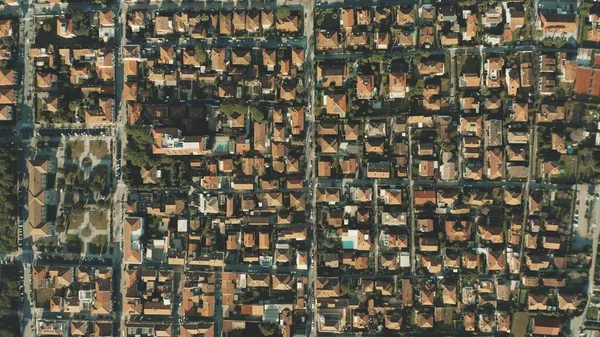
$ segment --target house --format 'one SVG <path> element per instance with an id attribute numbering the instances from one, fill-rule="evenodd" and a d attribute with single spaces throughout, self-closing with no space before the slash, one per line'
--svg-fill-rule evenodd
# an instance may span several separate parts
<path id="1" fill-rule="evenodd" d="M 581 67 L 581 66 L 577 68 L 576 74 L 575 85 L 574 90 L 576 94 L 580 95 L 598 97 L 600 96 L 600 69 L 594 69 L 587 67 Z"/>
<path id="2" fill-rule="evenodd" d="M 441 45 L 444 46 L 453 46 L 458 45 L 460 41 L 459 38 L 459 34 L 453 32 L 451 33 L 447 33 L 441 36 Z"/>
<path id="3" fill-rule="evenodd" d="M 320 30 L 317 34 L 317 50 L 322 51 L 335 50 L 340 48 L 338 32 L 336 31 L 328 31 Z"/>
<path id="4" fill-rule="evenodd" d="M 536 123 L 550 123 L 554 121 L 559 121 L 565 119 L 565 110 L 564 106 L 557 106 L 545 104 L 540 105 L 540 111 L 536 115 Z"/>
<path id="5" fill-rule="evenodd" d="M 577 294 L 572 294 L 560 292 L 558 294 L 558 304 L 559 310 L 564 311 L 576 311 L 579 303 L 578 296 Z"/>
<path id="6" fill-rule="evenodd" d="M 219 14 L 218 18 L 219 34 L 222 35 L 232 35 L 232 13 L 228 11 L 220 11 Z"/>
<path id="7" fill-rule="evenodd" d="M 166 16 L 157 16 L 154 20 L 154 31 L 155 35 L 160 37 L 161 36 L 169 35 L 174 33 L 173 24 L 173 22 L 170 17 Z"/>
<path id="8" fill-rule="evenodd" d="M 219 73 L 221 73 L 227 70 L 226 59 L 226 52 L 224 48 L 212 48 L 210 53 L 211 57 L 211 69 Z"/>
<path id="9" fill-rule="evenodd" d="M 373 98 L 376 92 L 375 83 L 375 79 L 374 75 L 357 75 L 357 97 L 360 99 L 369 99 Z"/>
<path id="10" fill-rule="evenodd" d="M 389 47 L 390 39 L 390 35 L 388 32 L 382 31 L 380 32 L 376 32 L 375 35 L 375 45 L 376 49 L 381 50 L 387 50 Z"/>
<path id="11" fill-rule="evenodd" d="M 346 94 L 324 94 L 323 97 L 323 104 L 326 108 L 326 113 L 329 115 L 336 115 L 341 118 L 345 118 L 346 114 L 346 109 L 347 99 Z"/>
<path id="12" fill-rule="evenodd" d="M 514 122 L 526 122 L 528 121 L 529 113 L 529 107 L 528 103 L 524 102 L 525 103 L 517 102 L 513 102 L 512 105 L 512 118 Z"/>
<path id="13" fill-rule="evenodd" d="M 127 14 L 128 19 L 127 21 L 127 25 L 131 28 L 132 32 L 136 32 L 134 33 L 140 32 L 140 30 L 145 29 L 145 24 L 146 20 L 144 14 L 144 12 L 140 11 L 128 11 Z"/>
<path id="14" fill-rule="evenodd" d="M 415 23 L 415 14 L 414 7 L 412 6 L 406 6 L 402 5 L 398 7 L 396 14 L 396 24 L 401 25 L 399 26 L 411 25 Z"/>
<path id="15" fill-rule="evenodd" d="M 436 191 L 434 190 L 419 190 L 414 192 L 414 201 L 415 205 L 420 206 L 426 205 L 429 204 L 436 204 L 437 202 L 437 198 Z"/>
<path id="16" fill-rule="evenodd" d="M 533 75 L 532 64 L 528 62 L 522 62 L 520 65 L 520 69 L 521 87 L 528 88 L 532 86 L 533 80 Z"/>
<path id="17" fill-rule="evenodd" d="M 394 35 L 394 41 L 395 45 L 406 47 L 411 47 L 416 45 L 416 41 L 417 35 L 412 32 L 414 31 L 410 30 L 398 30 L 397 29 L 395 37 Z"/>
<path id="18" fill-rule="evenodd" d="M 298 32 L 299 28 L 299 18 L 298 14 L 294 13 L 291 13 L 288 17 L 281 19 L 277 18 L 276 25 L 276 29 L 280 31 L 291 33 L 293 33 Z"/>
<path id="19" fill-rule="evenodd" d="M 434 45 L 435 43 L 435 28 L 432 26 L 424 26 L 419 29 L 419 45 L 428 48 Z"/>
<path id="20" fill-rule="evenodd" d="M 432 314 L 428 312 L 422 311 L 417 311 L 415 317 L 415 325 L 422 329 L 429 329 L 433 328 L 434 324 L 434 318 Z"/>
<path id="21" fill-rule="evenodd" d="M 423 62 L 420 62 L 417 67 L 417 70 L 420 76 L 442 76 L 445 72 L 445 67 L 444 62 L 438 61 L 432 59 L 428 59 Z"/>
<path id="22" fill-rule="evenodd" d="M 562 324 L 559 318 L 552 317 L 546 316 L 535 316 L 532 321 L 532 326 L 531 330 L 533 335 L 542 336 L 559 336 L 562 330 Z"/>
<path id="23" fill-rule="evenodd" d="M 405 98 L 407 93 L 409 92 L 409 88 L 406 81 L 406 73 L 402 72 L 390 72 L 388 76 L 389 96 L 390 99 L 401 98 Z"/>
<path id="24" fill-rule="evenodd" d="M 439 248 L 439 242 L 437 238 L 438 237 L 420 237 L 418 241 L 419 241 L 419 250 L 422 252 L 437 252 Z"/>
<path id="25" fill-rule="evenodd" d="M 463 110 L 469 111 L 470 110 L 476 113 L 479 113 L 480 105 L 479 101 L 474 97 L 470 96 L 468 97 L 461 97 L 460 100 L 460 108 Z"/>
<path id="26" fill-rule="evenodd" d="M 457 285 L 453 284 L 447 284 L 443 285 L 443 297 L 442 295 L 444 305 L 453 305 L 451 306 L 457 305 Z"/>
<path id="27" fill-rule="evenodd" d="M 500 252 L 488 252 L 487 257 L 487 267 L 489 271 L 500 271 L 504 270 L 505 266 L 505 255 L 503 251 L 498 251 Z"/>
<path id="28" fill-rule="evenodd" d="M 268 30 L 272 28 L 274 21 L 274 14 L 273 10 L 269 9 L 263 9 L 260 16 L 261 18 L 261 26 L 263 30 Z"/>
<path id="29" fill-rule="evenodd" d="M 345 37 L 346 47 L 359 47 L 366 46 L 368 43 L 369 37 L 365 28 L 356 27 L 352 29 L 345 32 Z"/>
<path id="30" fill-rule="evenodd" d="M 501 85 L 502 72 L 504 64 L 504 59 L 497 57 L 488 58 L 484 67 L 487 73 L 486 84 L 487 87 L 494 88 L 500 87 Z"/>
<path id="31" fill-rule="evenodd" d="M 60 17 L 56 19 L 56 29 L 57 35 L 63 38 L 72 38 L 76 36 L 73 31 L 73 20 L 70 18 Z"/>
<path id="32" fill-rule="evenodd" d="M 503 19 L 503 9 L 501 4 L 497 4 L 494 6 L 489 6 L 487 10 L 484 14 L 482 20 L 482 25 L 487 28 L 493 28 L 498 26 L 502 23 Z"/>
<path id="33" fill-rule="evenodd" d="M 538 293 L 530 292 L 528 296 L 528 310 L 531 311 L 543 311 L 547 310 L 548 306 L 548 298 L 545 293 Z"/>
<path id="34" fill-rule="evenodd" d="M 246 11 L 241 9 L 238 9 L 233 11 L 233 27 L 234 31 L 245 31 L 246 29 Z"/>
<path id="35" fill-rule="evenodd" d="M 8 37 L 12 37 L 13 35 L 12 24 L 12 20 L 7 19 L 3 19 L 1 20 L 0 21 L 0 38 Z"/>
<path id="36" fill-rule="evenodd" d="M 516 8 L 510 7 L 507 12 L 507 23 L 512 31 L 514 31 L 524 26 L 525 24 L 525 15 L 524 11 L 515 9 Z"/>
<path id="37" fill-rule="evenodd" d="M 374 12 L 374 16 L 373 21 L 378 24 L 384 23 L 385 22 L 391 19 L 391 8 L 389 7 L 377 6 L 379 7 L 375 7 Z"/>
<path id="38" fill-rule="evenodd" d="M 469 88 L 473 89 L 477 88 L 477 90 L 480 86 L 480 77 L 478 73 L 464 73 L 460 75 L 459 80 L 459 86 L 462 88 Z"/>
<path id="39" fill-rule="evenodd" d="M 469 240 L 471 236 L 471 227 L 469 222 L 465 220 L 458 221 L 450 220 L 445 220 L 445 234 L 448 241 L 455 242 L 463 242 Z"/>
<path id="40" fill-rule="evenodd" d="M 457 21 L 458 17 L 456 13 L 454 5 L 450 4 L 442 4 L 438 6 L 437 5 L 438 21 L 445 22 L 455 23 Z"/>
<path id="41" fill-rule="evenodd" d="M 463 323 L 465 331 L 470 332 L 474 332 L 475 330 L 475 314 L 472 312 L 466 312 L 464 315 L 463 319 Z"/>
<path id="42" fill-rule="evenodd" d="M 126 217 L 124 221 L 123 232 L 124 240 L 123 238 L 124 252 L 123 261 L 127 264 L 141 264 L 143 257 L 143 246 L 141 245 L 140 238 L 144 232 L 144 228 L 143 219 L 139 217 Z"/>
<path id="43" fill-rule="evenodd" d="M 421 20 L 426 21 L 434 21 L 436 18 L 436 7 L 430 4 L 423 4 L 419 9 L 419 16 Z"/>
<path id="44" fill-rule="evenodd" d="M 3 69 L 1 70 L 0 71 L 0 86 L 11 86 L 15 85 L 15 71 L 11 69 Z"/>
<path id="45" fill-rule="evenodd" d="M 556 72 L 557 66 L 557 61 L 555 57 L 551 55 L 546 54 L 542 54 L 541 56 L 540 54 L 540 68 L 541 72 L 545 72 L 552 73 Z"/>
<path id="46" fill-rule="evenodd" d="M 482 137 L 483 131 L 482 133 L 483 116 L 479 115 L 462 115 L 460 118 L 460 132 L 462 135 L 473 136 L 480 138 Z"/>
<path id="47" fill-rule="evenodd" d="M 487 167 L 486 174 L 487 178 L 491 180 L 502 179 L 505 175 L 504 170 L 505 172 L 504 154 L 503 150 L 496 148 L 492 149 L 487 149 L 486 154 L 487 158 L 485 162 Z"/>
<path id="48" fill-rule="evenodd" d="M 506 69 L 506 84 L 507 92 L 509 96 L 515 96 L 517 95 L 517 91 L 520 87 L 520 83 L 519 71 L 513 68 L 511 69 Z"/>
<path id="49" fill-rule="evenodd" d="M 489 119 L 484 122 L 485 134 L 485 138 L 487 142 L 487 146 L 490 147 L 502 146 L 503 142 L 502 120 L 497 119 Z"/>
<path id="50" fill-rule="evenodd" d="M 550 13 L 546 11 L 540 11 L 539 16 L 539 26 L 541 30 L 547 33 L 560 34 L 577 34 L 577 29 L 578 19 L 577 15 L 571 14 L 560 14 Z"/>
<path id="51" fill-rule="evenodd" d="M 478 25 L 479 21 L 477 13 L 472 13 L 471 10 L 463 10 L 463 18 L 466 22 L 466 26 L 462 34 L 462 41 L 471 41 L 476 38 L 478 30 Z"/>

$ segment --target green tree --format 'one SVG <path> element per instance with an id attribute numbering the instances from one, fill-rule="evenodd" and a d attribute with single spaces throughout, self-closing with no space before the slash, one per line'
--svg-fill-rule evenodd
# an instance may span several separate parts
<path id="1" fill-rule="evenodd" d="M 249 109 L 250 112 L 254 121 L 263 121 L 265 117 L 263 112 L 258 108 L 254 106 L 250 106 Z"/>
<path id="2" fill-rule="evenodd" d="M 194 56 L 197 61 L 202 64 L 206 62 L 207 56 L 207 54 L 203 47 L 199 45 L 196 45 L 194 49 Z"/>
<path id="3" fill-rule="evenodd" d="M 280 6 L 276 11 L 276 17 L 280 20 L 282 20 L 290 16 L 291 14 L 291 12 L 288 6 Z"/>
<path id="4" fill-rule="evenodd" d="M 485 87 L 481 88 L 480 92 L 482 96 L 487 97 L 491 94 L 491 93 L 488 87 L 487 86 L 483 86 Z"/>
<path id="5" fill-rule="evenodd" d="M 272 336 L 274 335 L 276 331 L 276 327 L 274 324 L 262 323 L 260 325 L 259 323 L 259 328 L 262 334 L 267 337 Z"/>
<path id="6" fill-rule="evenodd" d="M 248 109 L 248 107 L 238 102 L 233 101 L 229 101 L 221 104 L 220 109 L 219 109 L 223 114 L 228 115 L 232 115 L 232 114 L 237 112 L 238 114 L 245 115 L 245 114 Z"/>
<path id="7" fill-rule="evenodd" d="M 0 329 L 0 337 L 16 337 L 16 334 L 14 332 L 7 329 Z"/>
<path id="8" fill-rule="evenodd" d="M 5 47 L 10 48 L 14 43 L 13 39 L 10 37 L 6 37 L 2 38 L 2 43 Z"/>

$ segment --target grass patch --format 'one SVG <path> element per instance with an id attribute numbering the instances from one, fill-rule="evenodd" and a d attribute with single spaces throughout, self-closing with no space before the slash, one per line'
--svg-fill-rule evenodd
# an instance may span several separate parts
<path id="1" fill-rule="evenodd" d="M 88 226 L 86 226 L 86 228 L 85 226 L 81 232 L 81 234 L 82 236 L 87 238 L 91 236 L 92 232 L 91 228 Z"/>
<path id="2" fill-rule="evenodd" d="M 107 249 L 107 237 L 104 235 L 97 235 L 88 245 L 88 252 L 92 254 L 102 254 L 106 253 Z"/>
<path id="3" fill-rule="evenodd" d="M 528 295 L 528 291 L 523 289 L 520 291 L 519 298 L 519 305 L 524 307 L 525 306 L 526 306 L 528 302 L 527 303 Z"/>
<path id="4" fill-rule="evenodd" d="M 89 143 L 89 147 L 90 151 L 97 159 L 101 159 L 105 157 L 108 153 L 108 147 L 106 141 L 102 140 L 91 140 Z"/>
<path id="5" fill-rule="evenodd" d="M 82 211 L 74 211 L 70 213 L 69 218 L 68 224 L 69 226 L 66 230 L 72 229 L 76 229 L 84 220 L 84 212 Z"/>
<path id="6" fill-rule="evenodd" d="M 519 312 L 514 315 L 512 326 L 511 329 L 514 334 L 515 337 L 524 337 L 528 326 L 529 324 L 529 317 L 528 313 L 524 312 Z"/>
<path id="7" fill-rule="evenodd" d="M 598 320 L 598 316 L 600 312 L 600 308 L 595 306 L 590 305 L 587 311 L 586 318 L 586 319 L 595 321 Z"/>
<path id="8" fill-rule="evenodd" d="M 89 212 L 89 222 L 98 230 L 105 230 L 108 228 L 107 215 L 107 211 L 103 210 L 95 210 Z"/>
<path id="9" fill-rule="evenodd" d="M 560 158 L 564 166 L 564 172 L 563 177 L 569 180 L 571 180 L 575 179 L 575 176 L 577 172 L 577 156 L 575 155 L 564 155 Z"/>
<path id="10" fill-rule="evenodd" d="M 91 158 L 86 156 L 87 157 L 84 157 L 81 163 L 82 167 L 87 168 L 91 167 L 92 165 L 92 160 Z"/>
<path id="11" fill-rule="evenodd" d="M 67 237 L 67 251 L 71 253 L 79 254 L 83 252 L 83 246 L 81 241 L 79 240 L 78 235 L 74 234 L 68 234 Z"/>
<path id="12" fill-rule="evenodd" d="M 51 288 L 40 288 L 42 289 L 37 289 L 35 292 L 35 304 L 36 308 L 46 308 L 49 306 L 49 302 L 50 298 L 54 295 L 54 290 Z"/>
<path id="13" fill-rule="evenodd" d="M 316 18 L 315 22 L 317 26 L 323 29 L 339 29 L 340 25 L 339 16 L 340 15 L 338 11 L 333 9 L 326 9 L 316 15 Z"/>
<path id="14" fill-rule="evenodd" d="M 83 153 L 85 148 L 84 141 L 76 140 L 74 141 L 69 142 L 68 148 L 69 159 L 73 160 L 77 160 Z"/>
<path id="15" fill-rule="evenodd" d="M 583 25 L 582 29 L 581 30 L 581 37 L 579 42 L 587 41 L 588 33 L 592 28 L 592 26 L 590 25 Z"/>

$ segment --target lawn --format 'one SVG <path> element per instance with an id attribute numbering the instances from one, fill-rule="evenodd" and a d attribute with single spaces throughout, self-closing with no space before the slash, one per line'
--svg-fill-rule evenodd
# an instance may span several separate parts
<path id="1" fill-rule="evenodd" d="M 107 217 L 107 212 L 104 210 L 94 210 L 89 212 L 89 222 L 98 230 L 106 230 L 108 226 Z"/>
<path id="2" fill-rule="evenodd" d="M 101 159 L 105 157 L 108 153 L 108 147 L 106 141 L 102 140 L 91 140 L 89 143 L 90 152 L 98 159 Z"/>
<path id="3" fill-rule="evenodd" d="M 67 237 L 67 251 L 71 253 L 78 254 L 82 253 L 83 251 L 83 246 L 81 241 L 79 240 L 78 235 L 74 234 L 68 234 Z"/>
<path id="4" fill-rule="evenodd" d="M 84 141 L 76 141 L 78 140 L 69 142 L 68 149 L 69 159 L 73 160 L 77 160 L 83 153 L 85 148 L 84 145 Z"/>
<path id="5" fill-rule="evenodd" d="M 316 20 L 316 25 L 323 29 L 339 29 L 340 26 L 339 15 L 335 10 L 328 9 L 323 11 L 317 15 Z"/>
<path id="6" fill-rule="evenodd" d="M 42 289 L 37 289 L 35 292 L 35 297 L 36 307 L 41 308 L 46 307 L 50 304 L 49 303 L 50 298 L 54 295 L 54 290 L 51 288 L 40 288 Z"/>
<path id="7" fill-rule="evenodd" d="M 528 313 L 524 312 L 519 312 L 514 315 L 512 326 L 511 328 L 513 333 L 515 337 L 524 337 L 528 326 L 529 324 L 529 317 Z"/>
<path id="8" fill-rule="evenodd" d="M 97 235 L 88 245 L 88 249 L 89 253 L 94 254 L 102 254 L 106 252 L 107 241 L 107 237 L 104 235 Z"/>
<path id="9" fill-rule="evenodd" d="M 594 306 L 590 306 L 588 309 L 586 317 L 586 319 L 593 320 L 598 320 L 599 308 Z"/>
<path id="10" fill-rule="evenodd" d="M 81 234 L 83 237 L 88 238 L 91 236 L 92 232 L 91 227 L 90 229 L 89 225 L 87 225 L 82 229 Z"/>
<path id="11" fill-rule="evenodd" d="M 575 179 L 576 174 L 578 169 L 577 166 L 577 156 L 575 155 L 564 155 L 561 157 L 561 161 L 564 166 L 564 172 L 563 177 L 566 179 L 571 180 Z"/>
<path id="12" fill-rule="evenodd" d="M 67 230 L 71 229 L 75 229 L 83 222 L 84 218 L 84 212 L 82 211 L 72 211 L 69 217 L 68 227 Z"/>
<path id="13" fill-rule="evenodd" d="M 527 305 L 528 291 L 522 289 L 520 292 L 519 298 L 519 302 L 518 304 L 523 307 Z"/>

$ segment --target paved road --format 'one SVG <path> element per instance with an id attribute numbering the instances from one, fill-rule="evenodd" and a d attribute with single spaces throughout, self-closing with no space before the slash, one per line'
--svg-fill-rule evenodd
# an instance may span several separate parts
<path id="1" fill-rule="evenodd" d="M 575 53 L 578 51 L 573 48 L 561 48 L 539 47 L 535 45 L 526 44 L 528 45 L 514 46 L 492 47 L 485 47 L 481 48 L 477 47 L 467 47 L 447 49 L 436 49 L 428 51 L 431 56 L 451 54 L 454 49 L 456 53 L 463 55 L 468 54 L 478 54 L 482 53 L 489 54 L 493 53 L 500 54 L 519 52 L 532 52 L 536 51 L 541 52 L 556 52 Z M 368 52 L 364 53 L 342 53 L 320 54 L 315 54 L 315 60 L 329 60 L 346 59 L 353 60 L 361 58 L 366 58 L 374 54 L 374 52 Z M 402 49 L 394 50 L 393 49 L 382 54 L 384 58 L 392 58 L 409 56 L 413 56 L 414 52 L 415 51 Z"/>
<path id="2" fill-rule="evenodd" d="M 307 294 L 308 298 L 307 305 L 308 312 L 312 313 L 307 322 L 310 336 L 313 337 L 317 336 L 318 316 L 316 298 L 314 295 L 316 290 L 317 264 L 318 232 L 317 228 L 316 193 L 317 181 L 315 171 L 316 158 L 315 125 L 314 107 L 315 99 L 315 82 L 313 81 L 314 37 L 314 11 L 315 1 L 306 0 L 302 2 L 305 11 L 304 34 L 307 42 L 305 56 L 305 89 L 308 93 L 308 102 L 306 110 L 306 120 L 308 127 L 306 131 L 305 153 L 306 163 L 306 169 L 305 181 L 309 182 L 307 189 L 308 193 L 307 200 L 307 209 L 309 220 L 311 227 L 309 239 L 309 256 L 308 261 L 309 265 Z"/>
<path id="3" fill-rule="evenodd" d="M 33 68 L 31 63 L 28 58 L 30 47 L 28 41 L 33 40 L 34 26 L 32 11 L 30 10 L 31 0 L 24 0 L 19 8 L 19 17 L 22 19 L 19 26 L 19 47 L 18 64 L 21 71 L 20 75 L 23 79 L 23 85 L 20 98 L 20 107 L 16 122 L 15 133 L 19 142 L 20 152 L 17 167 L 17 173 L 18 181 L 27 180 L 26 167 L 27 159 L 31 156 L 30 138 L 33 134 L 33 121 L 31 100 L 29 98 L 32 93 L 33 87 Z M 23 337 L 34 337 L 35 321 L 33 315 L 33 302 L 30 275 L 34 256 L 29 243 L 23 238 L 27 233 L 25 226 L 27 213 L 25 205 L 27 204 L 27 195 L 19 188 L 18 197 L 18 208 L 23 211 L 18 216 L 18 222 L 20 227 L 18 259 L 23 263 L 24 279 L 24 287 L 25 299 L 22 310 L 24 328 L 23 333 Z"/>

